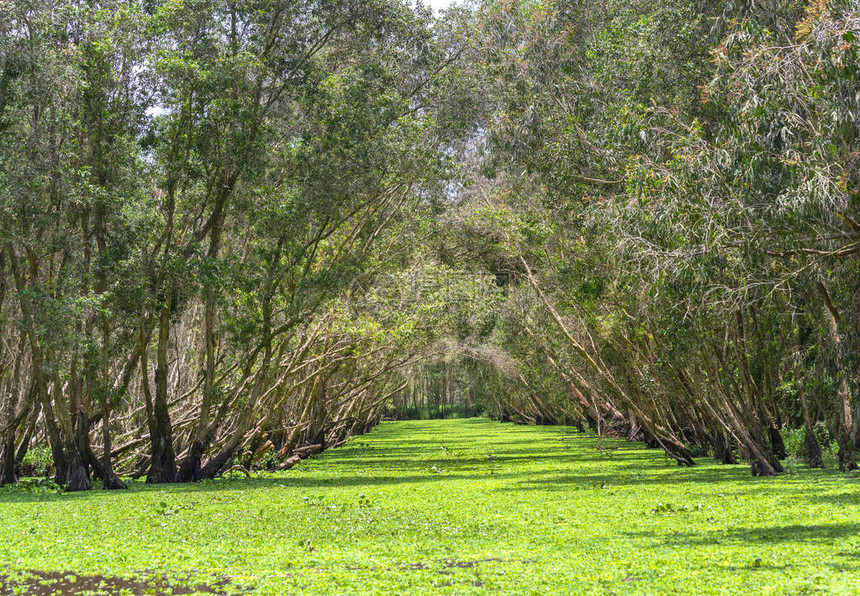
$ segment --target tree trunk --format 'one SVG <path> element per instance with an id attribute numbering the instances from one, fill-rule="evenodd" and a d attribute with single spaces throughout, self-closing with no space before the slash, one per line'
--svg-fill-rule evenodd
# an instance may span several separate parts
<path id="1" fill-rule="evenodd" d="M 15 453 L 14 428 L 7 431 L 2 447 L 2 452 L 0 452 L 0 463 L 3 467 L 0 470 L 0 486 L 17 483 L 16 462 Z"/>
<path id="2" fill-rule="evenodd" d="M 769 426 L 767 429 L 768 435 L 770 441 L 771 451 L 776 459 L 781 460 L 787 458 L 787 451 L 783 440 L 781 434 L 778 429 L 773 426 Z"/>
<path id="3" fill-rule="evenodd" d="M 47 388 L 45 387 L 40 375 L 36 373 L 38 379 L 33 381 L 38 383 L 37 391 L 39 392 L 45 417 L 46 429 L 55 469 L 55 474 L 54 479 L 55 483 L 61 486 L 65 485 L 67 481 L 68 465 L 61 438 L 59 428 L 54 413 L 53 407 L 47 394 Z"/>
<path id="4" fill-rule="evenodd" d="M 66 490 L 70 492 L 86 491 L 91 489 L 91 485 L 87 471 L 87 468 L 83 461 L 80 453 L 74 440 L 68 440 L 65 445 L 65 451 L 68 457 L 67 458 Z"/>
<path id="5" fill-rule="evenodd" d="M 0 414 L 6 414 L 0 418 L 0 422 L 5 422 L 4 417 L 9 419 L 7 426 L 0 435 L 2 442 L 0 446 L 0 486 L 7 484 L 14 484 L 18 481 L 15 466 L 15 438 L 16 428 L 11 419 L 13 414 L 12 410 L 13 406 L 12 392 L 10 390 L 7 395 L 0 395 L 0 399 L 4 400 L 0 407 Z M 0 251 L 0 346 L 4 339 L 4 319 L 2 311 L 5 302 L 6 286 L 6 269 L 4 252 Z M 4 369 L 0 367 L 0 380 L 4 377 Z M 0 349 L 0 365 L 2 365 L 2 349 Z M 2 101 L 0 101 L 0 107 L 2 107 Z"/>
<path id="6" fill-rule="evenodd" d="M 127 488 L 114 471 L 112 459 L 112 444 L 110 428 L 110 403 L 111 389 L 113 385 L 110 375 L 110 347 L 111 331 L 110 320 L 107 313 L 102 312 L 100 316 L 101 339 L 100 367 L 98 374 L 100 389 L 98 393 L 98 401 L 101 417 L 102 429 L 103 451 L 100 463 L 103 486 L 103 490 L 123 489 Z M 95 226 L 95 235 L 99 254 L 103 256 L 107 253 L 107 235 L 103 205 L 99 205 L 96 209 Z M 101 294 L 107 291 L 107 280 L 104 274 L 100 272 L 97 281 L 97 292 Z M 121 376 L 120 383 L 127 382 Z M 134 348 L 135 354 L 138 348 Z M 131 362 L 136 358 L 132 357 Z"/>
<path id="7" fill-rule="evenodd" d="M 92 472 L 93 476 L 98 479 L 103 479 L 103 470 L 100 462 L 93 452 L 90 443 L 89 430 L 89 417 L 84 413 L 78 412 L 73 415 L 72 423 L 75 440 L 75 446 L 85 467 Z"/>
<path id="8" fill-rule="evenodd" d="M 853 438 L 853 441 L 855 449 L 860 449 L 860 401 L 859 399 L 854 413 Z"/>
<path id="9" fill-rule="evenodd" d="M 126 489 L 127 487 L 113 470 L 111 453 L 112 445 L 111 435 L 109 425 L 109 411 L 106 398 L 102 397 L 100 403 L 102 419 L 103 452 L 101 461 L 102 471 L 103 490 L 107 490 Z"/>
<path id="10" fill-rule="evenodd" d="M 168 291 L 161 309 L 159 320 L 159 331 L 156 354 L 155 386 L 155 394 L 148 422 L 150 431 L 151 451 L 150 467 L 146 479 L 146 483 L 170 483 L 175 482 L 177 478 L 174 447 L 172 441 L 172 427 L 168 407 L 168 364 L 167 351 L 168 347 L 171 305 L 171 297 Z"/>
<path id="11" fill-rule="evenodd" d="M 818 286 L 824 302 L 831 339 L 836 350 L 836 360 L 839 379 L 837 393 L 838 398 L 837 411 L 837 427 L 836 438 L 839 449 L 838 454 L 840 471 L 856 470 L 858 466 L 853 453 L 854 446 L 851 435 L 853 431 L 852 412 L 850 404 L 851 396 L 846 367 L 844 365 L 844 349 L 839 331 L 839 314 L 831 298 L 824 279 L 818 281 Z"/>
<path id="12" fill-rule="evenodd" d="M 714 452 L 715 458 L 723 464 L 730 465 L 734 465 L 739 463 L 734 455 L 732 448 L 724 431 L 720 429 L 714 433 L 713 442 Z"/>
<path id="13" fill-rule="evenodd" d="M 17 469 L 19 469 L 28 450 L 32 438 L 36 431 L 36 425 L 39 419 L 42 409 L 41 403 L 37 401 L 32 405 L 32 411 L 29 417 L 29 422 L 28 422 L 15 454 L 15 464 Z"/>
<path id="14" fill-rule="evenodd" d="M 815 435 L 809 411 L 808 404 L 805 393 L 805 389 L 801 386 L 799 390 L 801 404 L 804 418 L 805 450 L 806 461 L 811 468 L 824 468 L 822 453 L 817 438 Z"/>
<path id="15" fill-rule="evenodd" d="M 89 468 L 84 460 L 87 454 L 88 446 L 88 436 L 84 435 L 87 443 L 83 450 L 79 444 L 80 438 L 76 429 L 70 404 L 63 395 L 63 384 L 56 373 L 52 383 L 53 389 L 53 403 L 57 405 L 54 413 L 57 417 L 57 424 L 64 454 L 66 469 L 64 473 L 66 490 L 73 492 L 90 490 Z M 76 427 L 86 429 L 86 424 L 80 420 Z M 79 411 L 73 415 L 80 415 Z"/>

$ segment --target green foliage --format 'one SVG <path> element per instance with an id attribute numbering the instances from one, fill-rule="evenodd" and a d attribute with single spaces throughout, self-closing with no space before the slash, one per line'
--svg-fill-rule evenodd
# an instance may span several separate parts
<path id="1" fill-rule="evenodd" d="M 813 430 L 821 449 L 824 460 L 825 466 L 831 467 L 836 466 L 838 446 L 830 430 L 823 421 L 818 421 L 813 425 Z M 808 456 L 805 441 L 805 431 L 802 427 L 796 429 L 783 429 L 782 434 L 788 455 L 798 460 L 802 460 Z"/>
<path id="2" fill-rule="evenodd" d="M 804 441 L 805 433 L 804 428 L 798 428 L 796 429 L 787 429 L 783 430 L 782 435 L 788 455 L 796 459 L 802 458 L 805 447 Z"/>
<path id="3" fill-rule="evenodd" d="M 396 400 L 387 413 L 389 416 L 397 420 L 423 420 L 446 419 L 463 419 L 481 416 L 483 413 L 483 406 L 479 405 L 475 405 L 468 407 L 461 403 L 454 404 L 441 407 L 435 407 L 430 405 L 422 406 L 399 405 Z"/>
<path id="4" fill-rule="evenodd" d="M 146 578 L 157 568 L 171 586 L 210 584 L 226 579 L 226 591 L 330 593 L 334 592 L 427 593 L 449 590 L 465 593 L 605 592 L 632 593 L 746 593 L 750 589 L 780 593 L 852 592 L 857 552 L 856 478 L 799 467 L 792 477 L 750 479 L 746 467 L 704 464 L 694 469 L 680 469 L 658 452 L 624 441 L 602 441 L 610 450 L 597 451 L 599 440 L 570 428 L 516 426 L 473 420 L 384 423 L 373 432 L 285 472 L 171 487 L 132 482 L 127 495 L 32 493 L 14 485 L 0 489 L 4 524 L 0 531 L 0 578 L 35 570 Z"/>
<path id="5" fill-rule="evenodd" d="M 50 476 L 50 471 L 53 464 L 52 456 L 49 445 L 45 444 L 39 444 L 31 447 L 25 455 L 21 464 L 22 471 L 25 476 L 45 477 Z"/>

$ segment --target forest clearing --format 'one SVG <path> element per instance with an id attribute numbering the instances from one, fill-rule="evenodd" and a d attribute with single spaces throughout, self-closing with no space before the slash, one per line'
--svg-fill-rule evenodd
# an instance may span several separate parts
<path id="1" fill-rule="evenodd" d="M 88 575 L 144 579 L 154 586 L 210 586 L 200 593 L 500 593 L 689 593 L 857 593 L 860 574 L 860 496 L 857 476 L 804 468 L 773 478 L 750 479 L 747 467 L 704 462 L 693 468 L 681 468 L 660 452 L 628 441 L 602 440 L 569 427 L 518 426 L 479 419 L 384 423 L 369 433 L 286 471 L 225 478 L 191 485 L 155 486 L 133 481 L 127 493 L 100 491 L 63 495 L 28 484 L 0 489 L 4 522 L 0 528 L 0 573 L 9 577 L 13 570 L 46 572 L 76 570 L 80 587 Z M 12 580 L 6 579 L 0 593 L 11 593 Z"/>

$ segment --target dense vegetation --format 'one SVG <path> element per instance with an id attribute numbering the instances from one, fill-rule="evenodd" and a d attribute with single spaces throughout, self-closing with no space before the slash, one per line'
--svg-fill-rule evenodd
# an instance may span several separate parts
<path id="1" fill-rule="evenodd" d="M 602 439 L 570 427 L 501 425 L 485 419 L 384 423 L 370 433 L 285 472 L 217 479 L 165 489 L 136 481 L 123 496 L 99 491 L 59 495 L 26 479 L 27 492 L 9 486 L 0 490 L 5 523 L 0 528 L 0 557 L 10 568 L 0 568 L 0 590 L 29 585 L 45 591 L 86 587 L 108 593 L 135 580 L 136 593 L 183 593 L 183 585 L 201 592 L 312 593 L 601 593 L 631 594 L 854 593 L 860 552 L 856 482 L 835 471 L 797 467 L 776 478 L 750 478 L 745 468 L 706 461 L 694 469 L 678 469 L 674 461 L 640 443 Z"/>
<path id="2" fill-rule="evenodd" d="M 805 428 L 808 463 L 821 466 L 819 422 L 838 443 L 840 469 L 855 469 L 858 346 L 856 261 L 858 230 L 858 87 L 856 41 L 859 23 L 857 2 L 767 3 L 675 2 L 557 3 L 551 7 L 530 5 L 519 10 L 488 10 L 487 72 L 498 97 L 484 170 L 494 175 L 476 179 L 465 205 L 462 232 L 476 252 L 522 281 L 508 295 L 497 344 L 515 358 L 521 389 L 497 392 L 510 397 L 500 408 L 524 420 L 586 419 L 593 426 L 610 425 L 641 432 L 682 464 L 691 465 L 693 454 L 706 449 L 727 464 L 740 455 L 751 462 L 754 474 L 776 474 L 784 451 L 780 428 Z"/>
<path id="3" fill-rule="evenodd" d="M 49 474 L 66 489 L 123 488 L 122 475 L 162 483 L 204 480 L 234 469 L 282 468 L 367 430 L 392 411 L 405 413 L 456 402 L 517 423 L 571 423 L 658 446 L 682 466 L 707 453 L 726 463 L 748 460 L 755 475 L 782 472 L 786 436 L 804 435 L 803 458 L 817 468 L 835 441 L 840 470 L 854 470 L 860 433 L 860 285 L 860 164 L 858 47 L 860 4 L 851 1 L 487 1 L 434 14 L 399 0 L 171 0 L 70 2 L 9 0 L 0 3 L 0 485 L 27 473 Z"/>

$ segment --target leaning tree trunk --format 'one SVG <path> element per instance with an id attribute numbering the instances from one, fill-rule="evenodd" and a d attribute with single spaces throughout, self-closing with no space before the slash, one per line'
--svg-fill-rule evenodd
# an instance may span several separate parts
<path id="1" fill-rule="evenodd" d="M 211 413 L 215 384 L 215 334 L 214 330 L 216 313 L 216 301 L 214 296 L 206 296 L 204 308 L 204 341 L 205 365 L 202 397 L 199 416 L 191 446 L 179 469 L 178 476 L 178 482 L 195 482 L 201 479 L 201 460 L 211 441 Z"/>
<path id="2" fill-rule="evenodd" d="M 734 454 L 732 447 L 725 433 L 722 429 L 718 429 L 714 434 L 712 439 L 715 459 L 726 465 L 734 465 L 738 463 L 737 459 Z"/>
<path id="3" fill-rule="evenodd" d="M 718 380 L 714 385 L 716 402 L 712 405 L 706 397 L 701 403 L 709 410 L 713 419 L 721 424 L 746 451 L 751 467 L 751 472 L 757 476 L 775 476 L 783 469 L 777 460 L 770 458 L 769 450 L 753 436 L 753 429 L 748 421 L 743 421 L 727 392 Z M 709 352 L 705 352 L 707 362 L 710 367 L 714 367 L 715 363 Z"/>
<path id="4" fill-rule="evenodd" d="M 16 470 L 19 470 L 28 451 L 32 438 L 36 432 L 36 426 L 42 412 L 42 407 L 40 402 L 35 399 L 35 395 L 31 394 L 34 400 L 31 406 L 30 414 L 28 415 L 22 436 L 18 443 L 17 451 L 15 453 L 15 462 Z"/>
<path id="5" fill-rule="evenodd" d="M 203 296 L 204 308 L 204 322 L 203 327 L 205 362 L 204 384 L 199 416 L 195 429 L 191 446 L 179 469 L 178 478 L 180 482 L 198 481 L 201 477 L 201 463 L 202 457 L 209 447 L 212 437 L 211 411 L 215 389 L 215 331 L 217 308 L 217 280 L 204 288 Z M 210 263 L 214 263 L 219 256 L 222 232 L 227 205 L 238 176 L 238 170 L 229 175 L 222 173 L 225 179 L 221 179 L 210 219 L 211 223 L 210 238 L 206 259 Z"/>
<path id="6" fill-rule="evenodd" d="M 630 399 L 616 381 L 612 374 L 594 359 L 588 351 L 571 333 L 560 316 L 543 291 L 524 257 L 520 256 L 519 261 L 523 266 L 530 284 L 556 323 L 559 330 L 567 340 L 572 348 L 599 377 L 615 397 L 624 405 L 630 408 L 637 416 L 639 420 L 655 438 L 668 456 L 676 460 L 678 465 L 687 466 L 695 465 L 691 452 L 674 437 L 672 432 L 667 429 L 662 428 L 639 408 L 635 401 Z"/>

